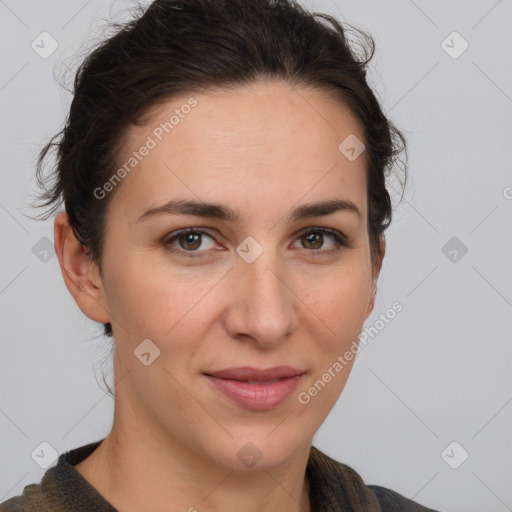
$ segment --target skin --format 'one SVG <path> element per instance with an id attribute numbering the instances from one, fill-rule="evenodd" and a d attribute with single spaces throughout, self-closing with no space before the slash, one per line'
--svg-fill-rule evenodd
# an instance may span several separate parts
<path id="1" fill-rule="evenodd" d="M 354 359 L 307 404 L 299 403 L 298 394 L 312 386 L 355 341 L 374 305 L 377 279 L 386 247 L 382 239 L 379 256 L 372 265 L 367 227 L 367 192 L 364 155 L 351 162 L 337 148 L 350 133 L 364 140 L 362 127 L 344 106 L 319 90 L 270 82 L 194 95 L 199 104 L 118 184 L 108 209 L 101 275 L 74 237 L 65 212 L 55 218 L 55 247 L 66 285 L 83 313 L 98 323 L 111 322 L 115 337 L 114 371 L 116 386 L 114 422 L 111 432 L 93 454 L 75 467 L 117 510 L 208 511 L 258 511 L 310 511 L 309 486 L 304 474 L 313 437 L 335 404 L 347 380 Z M 272 410 L 254 411 L 241 408 L 207 382 L 202 373 L 237 366 L 267 368 L 284 364 L 303 370 L 307 373 L 292 396 Z M 237 222 L 183 215 L 159 215 L 137 222 L 144 211 L 177 198 L 217 202 L 241 211 Z M 188 95 L 162 103 L 152 110 L 145 126 L 130 127 L 123 149 L 122 162 L 144 144 L 149 133 L 192 96 Z M 289 211 L 302 204 L 331 199 L 347 199 L 355 203 L 362 217 L 346 211 L 290 222 Z M 334 228 L 349 237 L 353 244 L 332 254 L 320 253 L 337 246 L 328 233 L 317 242 L 299 234 L 302 228 Z M 168 234 L 187 227 L 207 230 L 198 248 L 190 249 L 186 237 L 171 244 L 181 254 L 170 252 L 164 242 Z M 264 250 L 250 265 L 237 254 L 236 247 L 250 235 Z M 151 339 L 161 354 L 147 367 L 132 353 L 144 339 Z M 250 441 L 263 455 L 252 468 L 244 467 L 236 453 Z M 187 249 L 202 253 L 204 258 L 186 257 Z"/>

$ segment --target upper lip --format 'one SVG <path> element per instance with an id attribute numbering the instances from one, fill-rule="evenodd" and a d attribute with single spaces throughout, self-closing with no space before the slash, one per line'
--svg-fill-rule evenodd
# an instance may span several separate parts
<path id="1" fill-rule="evenodd" d="M 270 381 L 278 379 L 287 378 L 301 375 L 305 372 L 289 366 L 278 366 L 266 369 L 260 369 L 244 366 L 225 369 L 218 371 L 206 373 L 204 374 L 218 378 L 238 380 L 263 381 Z"/>

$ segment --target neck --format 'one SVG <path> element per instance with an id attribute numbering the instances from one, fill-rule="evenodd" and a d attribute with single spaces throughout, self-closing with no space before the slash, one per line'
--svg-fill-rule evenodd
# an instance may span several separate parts
<path id="1" fill-rule="evenodd" d="M 112 506 L 121 512 L 133 512 L 141 510 L 159 510 L 165 512 L 238 512 L 242 507 L 245 512 L 280 512 L 284 510 L 292 512 L 310 512 L 309 484 L 304 476 L 310 450 L 310 444 L 305 445 L 282 466 L 254 470 L 238 471 L 222 466 L 214 460 L 206 458 L 202 453 L 189 448 L 186 444 L 170 437 L 168 433 L 158 433 L 143 422 L 139 414 L 136 421 L 128 421 L 116 396 L 116 409 L 112 431 L 89 457 L 74 467 Z"/>

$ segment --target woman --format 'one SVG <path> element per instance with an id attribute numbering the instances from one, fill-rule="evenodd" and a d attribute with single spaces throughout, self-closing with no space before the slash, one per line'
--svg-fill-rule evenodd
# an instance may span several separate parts
<path id="1" fill-rule="evenodd" d="M 22 494 L 0 505 L 0 510 L 231 511 L 430 510 L 386 488 L 365 485 L 357 473 L 311 446 L 313 437 L 337 401 L 355 359 L 348 357 L 374 304 L 377 281 L 385 251 L 384 233 L 391 219 L 391 205 L 384 179 L 404 147 L 403 137 L 386 118 L 365 79 L 366 65 L 374 49 L 368 36 L 369 54 L 359 59 L 347 43 L 342 25 L 326 15 L 312 15 L 291 1 L 247 0 L 156 0 L 139 19 L 128 23 L 90 54 L 77 73 L 74 96 L 65 130 L 42 151 L 37 174 L 43 187 L 42 163 L 55 146 L 58 162 L 51 188 L 46 190 L 43 206 L 53 205 L 47 217 L 63 202 L 66 209 L 55 217 L 55 247 L 66 286 L 85 315 L 102 324 L 114 342 L 115 408 L 113 428 L 106 438 L 61 455 L 56 466 L 47 470 L 40 484 L 27 485 Z"/>

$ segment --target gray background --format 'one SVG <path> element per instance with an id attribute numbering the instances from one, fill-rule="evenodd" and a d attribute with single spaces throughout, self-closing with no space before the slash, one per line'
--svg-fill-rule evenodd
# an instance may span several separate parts
<path id="1" fill-rule="evenodd" d="M 387 234 L 387 252 L 381 274 L 376 309 L 365 325 L 370 326 L 397 300 L 404 308 L 360 353 L 348 383 L 338 403 L 314 439 L 315 446 L 355 468 L 367 483 L 384 485 L 426 505 L 446 511 L 512 511 L 512 388 L 511 384 L 512 272 L 512 187 L 511 159 L 512 71 L 510 66 L 512 6 L 511 0 L 436 1 L 381 0 L 311 0 L 303 4 L 370 31 L 378 45 L 370 76 L 387 113 L 407 135 L 410 152 L 410 181 L 406 195 Z M 100 379 L 108 346 L 96 325 L 81 314 L 64 285 L 56 258 L 52 253 L 53 221 L 34 222 L 23 215 L 38 213 L 26 207 L 35 191 L 34 168 L 36 155 L 45 140 L 61 128 L 71 95 L 59 88 L 54 77 L 77 64 L 79 56 L 102 31 L 103 20 L 117 17 L 135 2 L 91 0 L 0 1 L 0 48 L 1 168 L 0 215 L 2 254 L 0 269 L 1 347 L 1 426 L 0 502 L 21 493 L 25 485 L 39 481 L 44 471 L 30 456 L 45 440 L 59 453 L 106 436 L 112 423 L 113 403 Z M 46 30 L 60 45 L 48 58 L 42 58 L 30 45 Z M 461 54 L 464 40 L 449 35 L 456 30 L 470 46 Z M 459 444 L 443 452 L 454 440 Z"/>

